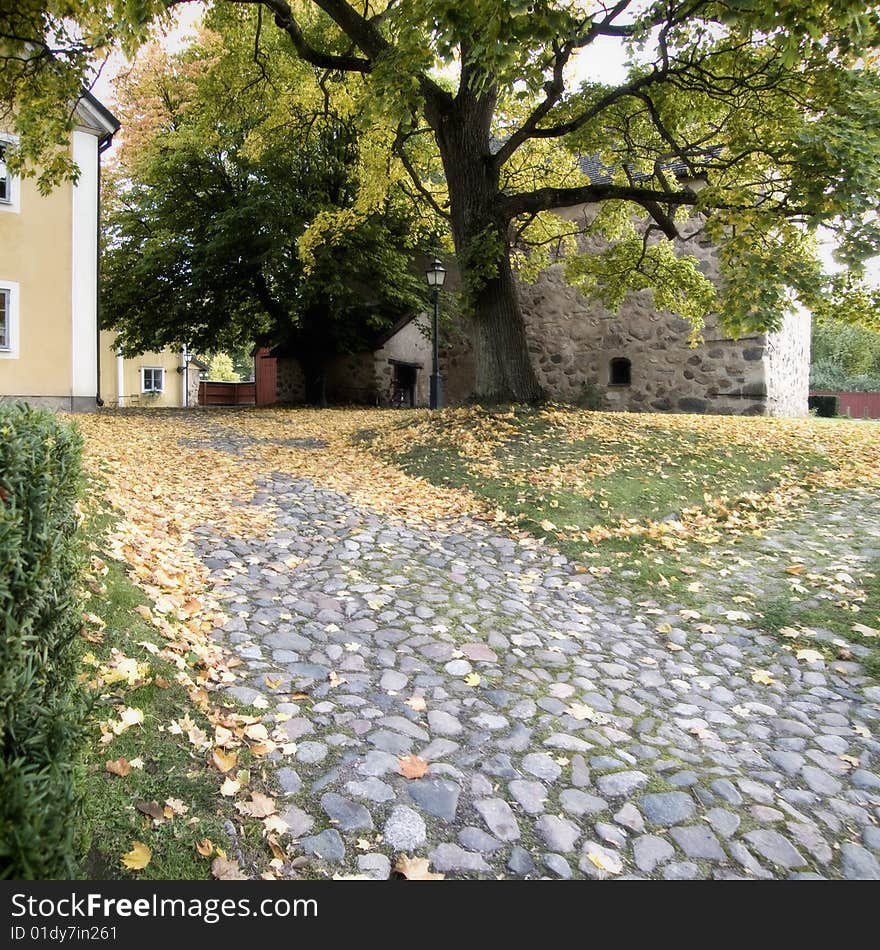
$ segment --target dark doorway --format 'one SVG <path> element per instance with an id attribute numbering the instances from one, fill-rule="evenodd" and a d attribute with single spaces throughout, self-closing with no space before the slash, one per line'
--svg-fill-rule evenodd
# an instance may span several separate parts
<path id="1" fill-rule="evenodd" d="M 611 360 L 609 372 L 609 385 L 618 386 L 631 386 L 631 361 L 626 358 L 616 358 Z"/>
<path id="2" fill-rule="evenodd" d="M 418 366 L 410 364 L 394 364 L 394 370 L 392 404 L 397 407 L 413 407 L 415 403 L 415 391 Z"/>

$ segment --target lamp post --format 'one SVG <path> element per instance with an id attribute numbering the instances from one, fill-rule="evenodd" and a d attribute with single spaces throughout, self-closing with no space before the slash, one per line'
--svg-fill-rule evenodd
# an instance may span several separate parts
<path id="1" fill-rule="evenodd" d="M 430 406 L 432 410 L 442 408 L 442 382 L 439 370 L 439 292 L 445 281 L 446 271 L 439 259 L 435 258 L 427 270 L 426 275 L 427 282 L 432 291 L 433 299 L 432 352 L 432 371 L 430 379 Z"/>

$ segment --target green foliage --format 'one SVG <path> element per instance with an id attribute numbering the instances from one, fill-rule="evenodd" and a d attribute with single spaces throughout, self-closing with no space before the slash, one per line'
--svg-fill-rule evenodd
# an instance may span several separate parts
<path id="1" fill-rule="evenodd" d="M 841 370 L 839 366 L 828 360 L 823 360 L 811 363 L 810 376 L 810 388 L 818 390 L 827 390 L 841 392 L 880 392 L 880 375 L 871 375 L 863 374 L 852 376 Z"/>
<path id="2" fill-rule="evenodd" d="M 304 362 L 307 375 L 332 355 L 363 349 L 376 333 L 406 313 L 424 307 L 424 279 L 411 268 L 412 254 L 425 233 L 399 194 L 386 194 L 364 206 L 360 169 L 362 142 L 345 111 L 326 111 L 324 100 L 299 64 L 277 55 L 260 67 L 253 61 L 252 12 L 217 10 L 208 21 L 213 30 L 192 47 L 171 58 L 155 51 L 125 89 L 122 110 L 129 132 L 107 203 L 104 322 L 118 330 L 126 353 L 186 343 L 197 351 L 238 350 L 252 342 L 279 343 Z"/>
<path id="3" fill-rule="evenodd" d="M 629 292 L 636 290 L 651 290 L 656 308 L 677 313 L 692 324 L 694 340 L 698 337 L 705 316 L 714 306 L 717 299 L 714 285 L 702 274 L 697 258 L 677 256 L 670 242 L 649 243 L 639 235 L 610 245 L 607 251 L 594 255 L 584 254 L 567 257 L 564 263 L 567 279 L 589 297 L 599 298 L 616 313 Z"/>
<path id="4" fill-rule="evenodd" d="M 836 418 L 839 414 L 839 398 L 835 395 L 811 395 L 808 400 L 810 410 L 815 410 L 817 416 L 825 418 Z"/>
<path id="5" fill-rule="evenodd" d="M 76 506 L 81 491 L 80 438 L 76 430 L 50 413 L 15 403 L 0 406 L 0 609 L 0 877 L 35 879 L 70 876 L 78 815 L 77 769 L 83 736 L 85 698 L 77 682 L 80 626 L 78 589 L 82 558 Z"/>
<path id="6" fill-rule="evenodd" d="M 811 349 L 812 355 L 810 382 L 812 388 L 836 391 L 880 391 L 880 333 L 862 326 L 848 323 L 832 317 L 813 320 Z"/>
<path id="7" fill-rule="evenodd" d="M 229 275 L 216 262 L 258 258 L 280 310 L 304 312 L 301 296 L 281 292 L 294 277 L 297 288 L 329 280 L 329 299 L 341 314 L 345 275 L 366 244 L 385 241 L 379 285 L 390 293 L 397 285 L 390 249 L 406 242 L 407 226 L 376 233 L 376 215 L 425 223 L 449 213 L 465 287 L 471 294 L 496 272 L 510 247 L 485 235 L 517 235 L 516 263 L 528 278 L 549 255 L 545 241 L 566 240 L 540 214 L 583 202 L 603 205 L 594 222 L 580 227 L 620 244 L 597 261 L 567 264 L 570 277 L 614 307 L 627 292 L 652 289 L 657 304 L 678 311 L 696 328 L 712 309 L 732 335 L 774 329 L 793 304 L 852 323 L 880 326 L 880 295 L 863 281 L 863 265 L 878 247 L 880 182 L 880 15 L 877 5 L 840 0 L 740 0 L 728 3 L 680 1 L 587 5 L 561 0 L 415 0 L 369 4 L 292 0 L 293 37 L 264 22 L 250 0 L 208 3 L 207 25 L 223 40 L 213 54 L 225 64 L 192 77 L 198 106 L 175 116 L 172 131 L 212 154 L 205 163 L 170 157 L 163 170 L 184 180 L 188 191 L 168 199 L 191 211 L 202 199 L 199 182 L 223 210 L 218 229 L 157 227 L 133 244 L 125 273 L 146 253 L 157 278 L 145 282 L 155 318 L 180 293 L 190 322 L 200 327 L 203 311 L 233 313 L 259 335 L 271 328 L 265 307 L 229 292 Z M 130 53 L 166 9 L 166 0 L 128 0 L 104 5 L 85 0 L 23 0 L 21 13 L 0 16 L 0 39 L 14 54 L 0 65 L 0 96 L 14 103 L 9 120 L 22 137 L 21 162 L 45 166 L 44 184 L 57 180 L 70 158 L 61 155 L 74 89 L 89 77 L 95 57 L 117 44 Z M 630 73 L 621 83 L 579 79 L 596 43 L 615 36 Z M 716 300 L 689 256 L 686 243 L 702 232 L 717 244 L 724 289 Z M 828 274 L 815 250 L 819 228 L 834 235 L 844 273 Z M 327 185 L 316 183 L 316 167 L 344 169 L 345 196 L 326 201 Z M 285 207 L 284 186 L 292 177 L 307 182 L 305 206 Z M 632 219 L 651 220 L 663 237 L 641 250 Z M 593 184 L 577 167 L 577 156 L 596 157 L 606 168 Z M 185 297 L 189 264 L 208 292 L 205 300 Z M 205 253 L 181 256 L 173 238 L 182 233 Z M 246 255 L 230 235 L 246 233 L 257 249 Z M 242 130 L 242 143 L 232 150 L 221 146 L 230 130 Z M 360 272 L 352 282 L 376 288 L 376 272 Z M 246 208 L 227 206 L 237 188 L 247 192 Z M 700 174 L 707 181 L 695 200 L 691 185 Z M 353 321 L 376 321 L 376 307 Z M 289 223 L 283 238 L 275 228 L 280 218 Z M 223 172 L 232 186 L 218 196 Z M 134 194 L 148 211 L 150 197 Z"/>
<path id="8" fill-rule="evenodd" d="M 458 257 L 462 276 L 463 294 L 466 301 L 470 302 L 475 299 L 487 282 L 498 277 L 500 259 L 505 247 L 504 240 L 496 228 L 487 227 L 471 237 Z"/>
<path id="9" fill-rule="evenodd" d="M 839 367 L 841 371 L 850 376 L 869 375 L 880 376 L 880 333 L 855 325 L 847 324 L 838 320 L 830 319 L 822 321 L 814 321 L 812 332 L 812 355 L 815 362 L 831 362 Z"/>
<path id="10" fill-rule="evenodd" d="M 227 353 L 217 353 L 211 358 L 208 373 L 208 378 L 213 381 L 237 382 L 240 381 L 240 374 L 235 370 L 232 359 Z"/>

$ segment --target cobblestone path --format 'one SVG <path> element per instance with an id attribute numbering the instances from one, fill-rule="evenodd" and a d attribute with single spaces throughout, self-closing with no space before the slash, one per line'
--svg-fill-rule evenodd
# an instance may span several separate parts
<path id="1" fill-rule="evenodd" d="M 286 823 L 313 871 L 387 877 L 398 853 L 422 855 L 447 876 L 724 878 L 811 877 L 880 878 L 880 686 L 851 662 L 843 672 L 781 652 L 775 639 L 711 616 L 715 633 L 699 635 L 681 628 L 675 606 L 647 618 L 637 605 L 535 541 L 522 542 L 469 519 L 435 528 L 414 528 L 360 509 L 340 494 L 268 473 L 254 504 L 269 504 L 278 515 L 270 535 L 246 541 L 227 539 L 208 526 L 197 533 L 196 549 L 226 597 L 230 622 L 215 635 L 243 660 L 233 694 L 245 704 L 265 695 L 264 720 L 279 714 L 297 752 L 273 761 Z M 398 774 L 399 757 L 413 754 L 431 764 L 425 777 L 413 781 Z M 755 669 L 771 672 L 774 682 L 764 686 L 751 679 Z M 290 702 L 292 692 L 308 693 L 309 701 Z M 215 443 L 235 452 L 242 444 Z"/>

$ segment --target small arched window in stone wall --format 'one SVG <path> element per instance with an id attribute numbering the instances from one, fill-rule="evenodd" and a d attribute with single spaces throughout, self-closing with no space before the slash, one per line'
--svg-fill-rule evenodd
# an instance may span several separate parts
<path id="1" fill-rule="evenodd" d="M 609 385 L 616 386 L 631 386 L 631 361 L 626 358 L 615 358 L 610 361 L 609 374 Z"/>

